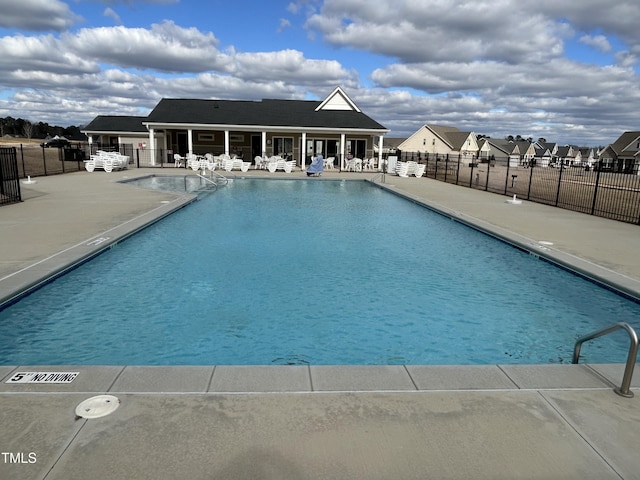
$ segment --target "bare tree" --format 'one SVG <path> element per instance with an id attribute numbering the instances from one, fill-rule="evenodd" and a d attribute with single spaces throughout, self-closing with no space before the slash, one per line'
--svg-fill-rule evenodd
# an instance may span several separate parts
<path id="1" fill-rule="evenodd" d="M 25 120 L 23 124 L 22 132 L 24 137 L 25 137 L 30 141 L 33 134 L 34 127 L 33 123 L 27 120 Z"/>

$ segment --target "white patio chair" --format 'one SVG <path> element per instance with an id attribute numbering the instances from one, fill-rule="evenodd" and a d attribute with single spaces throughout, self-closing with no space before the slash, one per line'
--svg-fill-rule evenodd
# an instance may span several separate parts
<path id="1" fill-rule="evenodd" d="M 329 157 L 325 159 L 324 160 L 324 168 L 329 169 L 334 169 L 334 167 L 335 157 Z"/>
<path id="2" fill-rule="evenodd" d="M 174 154 L 174 167 L 177 168 L 184 167 L 185 165 L 185 158 L 178 154 Z"/>
<path id="3" fill-rule="evenodd" d="M 351 159 L 348 159 L 346 164 L 347 170 L 348 171 L 362 171 L 362 160 L 358 158 L 355 157 Z"/>
<path id="4" fill-rule="evenodd" d="M 370 159 L 365 159 L 363 162 L 363 166 L 364 170 L 371 170 L 371 171 L 375 170 L 375 159 L 373 158 L 368 158 Z"/>
<path id="5" fill-rule="evenodd" d="M 216 167 L 216 163 L 215 158 L 212 154 L 208 153 L 207 153 L 201 161 L 201 163 L 200 161 L 201 167 L 204 171 L 205 168 L 211 171 L 214 171 Z"/>
<path id="6" fill-rule="evenodd" d="M 200 166 L 200 162 L 198 158 L 195 154 L 191 153 L 187 153 L 186 158 L 186 168 L 191 168 L 194 170 L 198 170 Z"/>

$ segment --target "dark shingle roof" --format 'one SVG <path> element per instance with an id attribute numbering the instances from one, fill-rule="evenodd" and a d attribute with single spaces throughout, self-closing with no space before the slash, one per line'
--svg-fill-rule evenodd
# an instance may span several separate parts
<path id="1" fill-rule="evenodd" d="M 629 131 L 625 132 L 612 144 L 610 146 L 616 155 L 620 155 L 629 146 L 640 137 L 640 131 Z"/>
<path id="2" fill-rule="evenodd" d="M 148 129 L 142 124 L 148 117 L 138 116 L 98 116 L 81 130 L 91 132 L 143 132 L 148 134 Z"/>
<path id="3" fill-rule="evenodd" d="M 350 110 L 325 110 L 315 111 L 321 102 L 313 101 L 279 100 L 244 101 L 188 99 L 162 99 L 145 120 L 150 123 L 174 124 L 225 125 L 253 126 L 330 128 L 386 130 L 386 128 L 363 113 Z"/>

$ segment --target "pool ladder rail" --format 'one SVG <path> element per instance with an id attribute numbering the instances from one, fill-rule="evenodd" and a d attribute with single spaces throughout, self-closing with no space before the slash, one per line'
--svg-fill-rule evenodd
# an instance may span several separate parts
<path id="1" fill-rule="evenodd" d="M 199 173 L 195 175 L 205 182 L 204 187 L 199 190 L 201 191 L 206 191 L 210 189 L 216 190 L 219 185 L 227 185 L 229 181 L 228 178 L 214 171 L 209 171 L 210 177 Z"/>
<path id="2" fill-rule="evenodd" d="M 618 330 L 623 329 L 629 334 L 630 340 L 630 345 L 621 386 L 614 388 L 615 393 L 626 398 L 631 398 L 635 395 L 630 390 L 630 386 L 638 352 L 638 336 L 634 329 L 628 324 L 624 322 L 618 322 L 586 335 L 578 339 L 575 343 L 572 364 L 579 364 L 580 349 L 583 343 L 608 334 Z"/>

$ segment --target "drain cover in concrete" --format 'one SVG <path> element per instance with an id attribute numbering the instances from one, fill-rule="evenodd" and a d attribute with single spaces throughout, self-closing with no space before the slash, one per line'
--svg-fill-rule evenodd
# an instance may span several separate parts
<path id="1" fill-rule="evenodd" d="M 80 403 L 76 408 L 76 415 L 79 417 L 90 419 L 103 417 L 112 413 L 118 408 L 120 402 L 117 397 L 109 395 L 99 395 L 87 399 Z"/>

